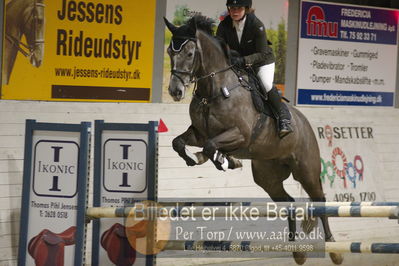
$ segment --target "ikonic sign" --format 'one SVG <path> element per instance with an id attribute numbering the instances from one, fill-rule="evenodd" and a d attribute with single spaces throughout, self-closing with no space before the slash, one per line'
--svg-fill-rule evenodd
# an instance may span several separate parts
<path id="1" fill-rule="evenodd" d="M 137 201 L 156 199 L 156 168 L 156 122 L 152 121 L 147 124 L 106 123 L 102 120 L 95 120 L 95 127 L 93 193 L 93 207 L 122 207 L 131 206 Z M 92 249 L 92 265 L 133 265 L 153 265 L 152 257 L 144 255 L 147 251 L 140 253 L 133 250 L 127 238 L 114 237 L 116 231 L 126 233 L 132 227 L 125 218 L 100 219 L 93 222 Z M 147 241 L 146 236 L 137 237 L 140 243 Z M 147 245 L 138 243 L 136 247 L 143 247 L 146 251 Z"/>
<path id="2" fill-rule="evenodd" d="M 103 175 L 104 189 L 111 192 L 129 192 L 133 193 L 142 192 L 146 189 L 147 184 L 146 180 L 146 163 L 147 145 L 143 140 L 135 139 L 117 139 L 111 138 L 106 140 L 104 144 L 103 169 Z"/>
<path id="3" fill-rule="evenodd" d="M 39 123 L 34 120 L 26 120 L 23 188 L 22 199 L 18 265 L 83 265 L 83 251 L 85 224 L 85 217 L 87 184 L 90 123 L 85 121 L 80 124 Z"/>
<path id="4" fill-rule="evenodd" d="M 41 196 L 66 197 L 73 197 L 77 192 L 77 173 L 79 149 L 78 143 L 71 141 L 41 140 L 36 143 L 34 151 L 33 187 L 34 193 Z"/>

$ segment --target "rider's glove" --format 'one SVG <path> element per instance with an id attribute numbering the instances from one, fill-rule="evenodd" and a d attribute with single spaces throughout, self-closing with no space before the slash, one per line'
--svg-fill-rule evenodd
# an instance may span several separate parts
<path id="1" fill-rule="evenodd" d="M 243 68 L 244 66 L 245 68 L 245 61 L 244 57 L 238 56 L 233 57 L 231 59 L 231 63 L 236 66 L 239 67 Z"/>

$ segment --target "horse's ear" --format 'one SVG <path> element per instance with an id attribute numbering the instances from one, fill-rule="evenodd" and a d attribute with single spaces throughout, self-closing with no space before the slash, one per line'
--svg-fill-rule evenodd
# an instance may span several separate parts
<path id="1" fill-rule="evenodd" d="M 163 16 L 165 24 L 172 34 L 176 31 L 177 27 L 171 23 L 164 17 Z"/>

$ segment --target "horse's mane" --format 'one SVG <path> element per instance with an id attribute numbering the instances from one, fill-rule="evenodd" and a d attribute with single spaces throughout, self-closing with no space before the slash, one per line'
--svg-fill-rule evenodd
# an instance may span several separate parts
<path id="1" fill-rule="evenodd" d="M 212 36 L 213 34 L 214 20 L 211 19 L 207 17 L 200 15 L 196 15 L 192 17 L 186 22 L 186 23 L 176 29 L 173 33 L 173 38 L 176 39 L 180 39 L 195 38 L 196 30 L 200 30 Z"/>
<path id="2" fill-rule="evenodd" d="M 213 36 L 214 33 L 213 30 L 215 22 L 214 20 L 205 16 L 199 15 L 195 15 L 187 21 L 187 25 L 188 25 L 192 28 L 199 30 L 201 30 L 210 35 Z"/>

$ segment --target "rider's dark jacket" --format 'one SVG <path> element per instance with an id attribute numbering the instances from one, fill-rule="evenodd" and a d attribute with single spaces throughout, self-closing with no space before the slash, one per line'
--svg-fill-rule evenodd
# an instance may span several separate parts
<path id="1" fill-rule="evenodd" d="M 246 19 L 240 44 L 239 42 L 237 34 L 230 16 L 228 16 L 222 21 L 220 23 L 217 29 L 216 36 L 224 40 L 229 45 L 230 49 L 236 50 L 240 55 L 244 57 L 246 64 L 250 64 L 256 67 L 260 67 L 260 66 L 273 63 L 275 59 L 272 48 L 268 44 L 265 28 L 263 24 L 253 13 L 246 14 Z"/>

